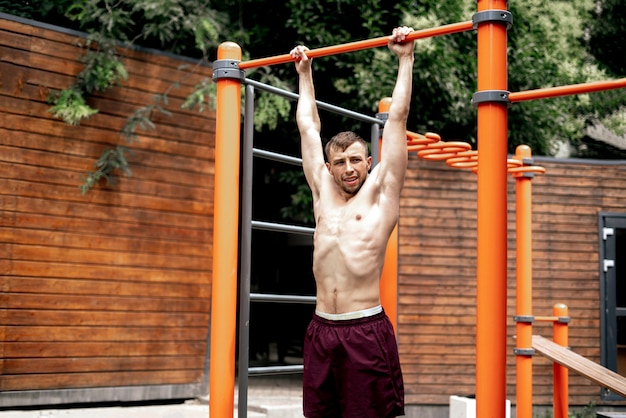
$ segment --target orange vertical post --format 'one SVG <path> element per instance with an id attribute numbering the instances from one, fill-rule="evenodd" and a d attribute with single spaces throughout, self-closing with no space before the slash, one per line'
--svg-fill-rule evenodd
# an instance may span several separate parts
<path id="1" fill-rule="evenodd" d="M 568 368 L 557 363 L 553 363 L 553 383 L 554 389 L 553 400 L 554 418 L 568 418 Z M 554 305 L 553 310 L 553 315 L 560 318 L 553 323 L 553 341 L 558 344 L 564 347 L 568 347 L 568 324 L 569 320 L 568 307 L 564 304 L 559 303 Z"/>
<path id="2" fill-rule="evenodd" d="M 516 297 L 516 408 L 517 418 L 532 418 L 532 332 L 532 196 L 532 173 L 521 173 L 515 175 L 516 185 Z M 525 145 L 517 146 L 515 158 L 523 164 L 532 157 L 530 148 Z"/>
<path id="3" fill-rule="evenodd" d="M 476 349 L 476 413 L 478 418 L 500 418 L 505 416 L 506 404 L 506 335 L 507 261 L 507 103 L 494 101 L 477 102 L 478 116 L 478 193 L 477 286 Z M 507 27 L 499 22 L 488 21 L 478 25 L 477 31 L 478 53 L 477 82 L 479 91 L 507 90 Z M 506 10 L 506 0 L 478 0 L 478 13 L 493 10 Z"/>
<path id="4" fill-rule="evenodd" d="M 380 282 L 380 293 L 381 303 L 386 313 L 389 317 L 397 335 L 397 313 L 398 277 L 398 225 L 396 224 L 388 241 L 383 269 Z M 379 114 L 388 114 L 391 103 L 391 98 L 387 97 L 379 100 L 378 111 Z M 379 141 L 378 145 L 380 158 L 382 159 L 382 140 Z"/>
<path id="5" fill-rule="evenodd" d="M 240 81 L 232 78 L 217 78 L 216 112 L 216 131 L 214 189 L 214 219 L 212 287 L 212 309 L 211 313 L 209 417 L 232 417 L 234 412 L 235 352 L 238 264 L 239 192 L 240 140 Z M 241 61 L 241 49 L 236 43 L 224 42 L 218 47 L 217 60 Z"/>

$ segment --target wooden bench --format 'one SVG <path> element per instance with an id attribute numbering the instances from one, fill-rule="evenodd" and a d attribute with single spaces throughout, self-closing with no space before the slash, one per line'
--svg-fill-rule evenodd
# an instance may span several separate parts
<path id="1" fill-rule="evenodd" d="M 626 398 L 626 378 L 578 354 L 543 337 L 537 335 L 533 335 L 532 340 L 532 346 L 538 352 L 553 361 L 589 379 L 603 387 Z"/>

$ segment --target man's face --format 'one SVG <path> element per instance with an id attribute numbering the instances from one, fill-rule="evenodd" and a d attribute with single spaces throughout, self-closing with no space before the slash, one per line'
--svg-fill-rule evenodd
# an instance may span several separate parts
<path id="1" fill-rule="evenodd" d="M 349 195 L 355 195 L 359 190 L 367 178 L 369 170 L 371 166 L 371 157 L 367 157 L 367 151 L 361 143 L 355 142 L 348 147 L 344 152 L 336 149 L 331 149 L 331 153 L 327 166 L 329 171 L 337 184 L 343 192 Z"/>

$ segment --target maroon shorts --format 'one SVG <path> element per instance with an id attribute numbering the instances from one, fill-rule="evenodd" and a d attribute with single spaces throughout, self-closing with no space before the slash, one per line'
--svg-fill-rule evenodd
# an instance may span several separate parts
<path id="1" fill-rule="evenodd" d="M 305 335 L 304 348 L 304 369 L 303 380 L 304 414 L 307 418 L 386 418 L 404 415 L 404 390 L 396 340 L 392 325 L 385 313 L 381 312 L 372 316 L 357 319 L 334 321 L 314 315 Z"/>

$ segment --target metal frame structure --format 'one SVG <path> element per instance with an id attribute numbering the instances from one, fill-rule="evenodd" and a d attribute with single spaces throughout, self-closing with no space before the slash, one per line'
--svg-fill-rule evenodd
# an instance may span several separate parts
<path id="1" fill-rule="evenodd" d="M 312 236 L 315 228 L 252 220 L 253 157 L 268 159 L 288 164 L 301 166 L 302 162 L 300 158 L 259 149 L 254 147 L 254 101 L 255 89 L 265 91 L 294 101 L 298 99 L 298 95 L 288 91 L 280 89 L 249 79 L 245 79 L 245 97 L 242 166 L 241 251 L 240 259 L 239 316 L 238 396 L 238 414 L 240 418 L 245 418 L 247 409 L 247 391 L 249 375 L 284 374 L 302 372 L 303 365 L 295 365 L 249 368 L 249 326 L 251 302 L 294 303 L 315 304 L 315 296 L 250 293 L 252 230 L 256 229 L 282 233 L 298 234 Z M 380 127 L 385 121 L 316 100 L 319 109 L 331 112 L 371 124 L 371 144 L 378 144 Z M 374 152 L 373 160 L 377 161 L 377 154 Z"/>
<path id="2" fill-rule="evenodd" d="M 505 0 L 478 0 L 474 20 L 413 32 L 408 37 L 409 41 L 477 29 L 477 48 L 478 90 L 472 98 L 477 110 L 478 151 L 470 151 L 455 144 L 435 144 L 429 149 L 421 149 L 417 154 L 429 158 L 436 154 L 455 162 L 449 165 L 465 168 L 475 166 L 478 173 L 477 303 L 476 328 L 476 417 L 483 418 L 504 416 L 506 401 L 507 207 L 507 173 L 512 172 L 507 157 L 508 127 L 508 106 L 514 102 L 620 88 L 626 87 L 626 79 L 511 93 L 507 92 L 507 31 L 513 22 Z M 210 415 L 217 417 L 232 416 L 234 399 L 234 369 L 236 307 L 239 191 L 240 85 L 245 79 L 243 73 L 245 69 L 294 61 L 289 54 L 241 62 L 241 47 L 231 42 L 224 42 L 218 49 L 218 58 L 214 65 L 214 74 L 217 84 L 216 143 L 213 281 L 213 301 L 211 319 Z M 387 45 L 387 36 L 368 40 L 310 50 L 307 54 L 312 58 Z M 518 401 L 518 418 L 530 418 L 532 411 L 532 388 L 526 388 L 528 395 L 521 410 Z M 530 305 L 527 300 L 522 306 L 525 316 L 532 316 L 526 310 Z M 532 382 L 532 369 L 525 368 L 528 382 Z M 526 168 L 518 160 L 521 176 Z M 529 252 L 524 263 L 531 263 Z M 528 321 L 519 328 L 528 328 Z M 529 357 L 523 350 L 520 355 Z M 529 349 L 529 345 L 517 349 Z"/>

